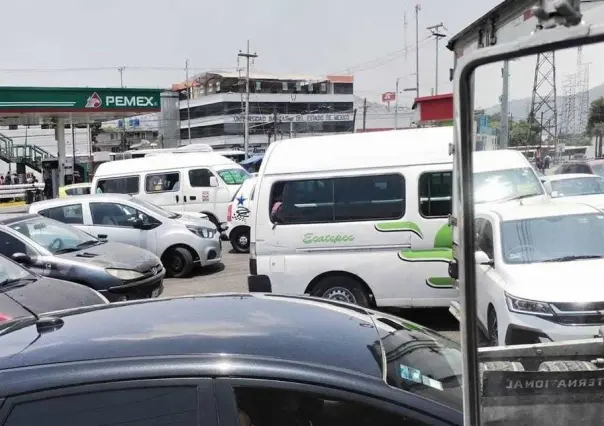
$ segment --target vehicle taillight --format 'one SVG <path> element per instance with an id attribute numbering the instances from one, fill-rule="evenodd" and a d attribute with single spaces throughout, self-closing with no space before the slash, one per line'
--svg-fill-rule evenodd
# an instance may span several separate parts
<path id="1" fill-rule="evenodd" d="M 2 313 L 0 313 L 0 322 L 5 321 L 7 321 L 12 319 L 11 317 Z"/>
<path id="2" fill-rule="evenodd" d="M 229 222 L 231 221 L 232 213 L 232 204 L 230 204 L 228 205 L 227 214 L 227 222 Z"/>

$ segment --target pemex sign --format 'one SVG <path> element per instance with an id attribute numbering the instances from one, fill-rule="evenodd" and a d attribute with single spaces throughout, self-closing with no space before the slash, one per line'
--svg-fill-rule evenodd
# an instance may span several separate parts
<path id="1" fill-rule="evenodd" d="M 0 113 L 5 112 L 70 112 L 119 111 L 139 113 L 160 111 L 160 90 L 156 89 L 89 88 L 68 88 L 38 87 L 34 88 L 22 87 L 0 87 Z"/>

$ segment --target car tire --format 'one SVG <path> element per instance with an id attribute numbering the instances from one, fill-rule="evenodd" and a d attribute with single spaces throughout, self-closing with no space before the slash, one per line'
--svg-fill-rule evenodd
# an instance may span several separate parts
<path id="1" fill-rule="evenodd" d="M 344 276 L 331 276 L 323 279 L 317 284 L 312 292 L 311 291 L 312 296 L 324 298 L 332 300 L 350 303 L 365 307 L 370 307 L 370 297 L 368 293 L 358 281 L 350 277 Z"/>
<path id="2" fill-rule="evenodd" d="M 239 227 L 230 232 L 230 241 L 234 251 L 238 253 L 249 253 L 250 247 L 250 229 L 247 227 Z"/>
<path id="3" fill-rule="evenodd" d="M 191 272 L 195 265 L 193 261 L 193 257 L 190 251 L 182 247 L 175 247 L 166 256 L 165 266 L 168 276 L 172 278 L 182 278 L 188 276 Z"/>
<path id="4" fill-rule="evenodd" d="M 555 361 L 548 361 L 544 362 L 539 365 L 538 371 L 554 372 L 558 372 L 581 371 L 590 371 L 597 370 L 597 366 L 593 363 L 588 361 L 564 360 L 559 360 Z"/>
<path id="5" fill-rule="evenodd" d="M 499 346 L 498 329 L 498 324 L 497 315 L 494 308 L 491 307 L 488 312 L 488 334 L 487 338 L 488 346 Z"/>
<path id="6" fill-rule="evenodd" d="M 524 367 L 521 363 L 517 362 L 503 361 L 488 361 L 490 362 L 479 363 L 479 375 L 480 389 L 481 395 L 483 390 L 483 380 L 485 371 L 502 371 L 521 372 L 525 371 Z"/>

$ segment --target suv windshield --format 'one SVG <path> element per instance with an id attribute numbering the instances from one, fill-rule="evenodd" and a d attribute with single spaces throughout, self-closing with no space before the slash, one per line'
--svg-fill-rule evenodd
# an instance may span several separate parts
<path id="1" fill-rule="evenodd" d="M 221 170 L 217 172 L 221 179 L 228 185 L 241 185 L 250 176 L 248 172 L 242 169 L 227 169 L 225 170 Z"/>
<path id="2" fill-rule="evenodd" d="M 102 243 L 98 239 L 76 228 L 51 219 L 40 216 L 10 225 L 11 228 L 42 246 L 52 253 L 57 254 L 81 250 L 88 247 Z"/>
<path id="3" fill-rule="evenodd" d="M 474 173 L 473 177 L 474 183 L 474 200 L 475 204 L 504 201 L 518 197 L 538 196 L 544 194 L 543 186 L 534 171 L 530 166 L 523 168 L 519 168 L 493 171 Z"/>
<path id="4" fill-rule="evenodd" d="M 509 221 L 501 223 L 501 238 L 503 258 L 506 263 L 513 264 L 525 264 L 539 262 L 551 262 L 604 257 L 604 214 L 600 213 L 570 215 Z"/>
<path id="5" fill-rule="evenodd" d="M 375 313 L 372 317 L 378 329 L 381 339 L 381 344 L 386 360 L 386 380 L 389 385 L 403 390 L 415 393 L 450 406 L 462 409 L 461 377 L 462 373 L 462 356 L 460 346 L 456 343 L 438 334 L 413 323 L 380 313 Z"/>
<path id="6" fill-rule="evenodd" d="M 571 178 L 551 181 L 552 193 L 552 198 L 574 196 L 598 194 L 604 193 L 604 179 L 597 176 L 589 177 Z"/>

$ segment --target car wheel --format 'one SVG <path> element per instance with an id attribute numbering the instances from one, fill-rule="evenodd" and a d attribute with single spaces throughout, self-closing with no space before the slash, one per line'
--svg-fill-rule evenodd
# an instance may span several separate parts
<path id="1" fill-rule="evenodd" d="M 181 247 L 176 247 L 170 251 L 166 257 L 165 267 L 169 276 L 173 278 L 181 278 L 189 275 L 194 267 L 193 258 L 189 250 Z"/>
<path id="2" fill-rule="evenodd" d="M 490 308 L 488 314 L 488 337 L 487 335 L 488 342 L 488 346 L 499 346 L 498 331 L 498 325 L 497 316 L 494 308 Z"/>
<path id="3" fill-rule="evenodd" d="M 370 307 L 370 298 L 368 293 L 359 282 L 352 278 L 344 276 L 332 276 L 323 279 L 318 283 L 312 292 L 313 296 L 325 298 L 331 300 L 340 301 L 359 305 L 365 307 Z"/>
<path id="4" fill-rule="evenodd" d="M 250 229 L 246 227 L 240 227 L 233 230 L 235 231 L 230 233 L 230 241 L 233 248 L 235 252 L 240 253 L 249 253 L 250 245 Z"/>

